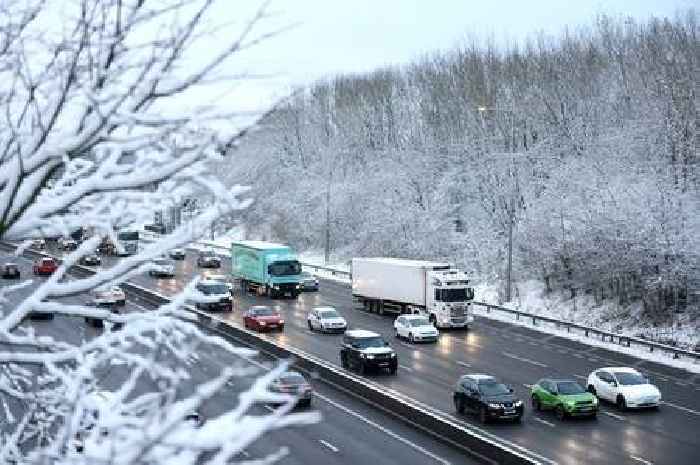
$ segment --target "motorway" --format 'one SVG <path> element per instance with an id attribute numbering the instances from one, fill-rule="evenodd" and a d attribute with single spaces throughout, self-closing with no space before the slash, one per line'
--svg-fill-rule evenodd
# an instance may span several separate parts
<path id="1" fill-rule="evenodd" d="M 443 331 L 437 344 L 415 346 L 393 339 L 392 317 L 372 314 L 354 308 L 348 285 L 322 280 L 321 292 L 304 294 L 297 300 L 272 300 L 251 295 L 237 296 L 235 313 L 220 315 L 236 326 L 242 326 L 241 311 L 254 304 L 273 304 L 281 311 L 287 322 L 284 333 L 265 335 L 283 345 L 292 346 L 337 364 L 341 336 L 311 333 L 306 326 L 306 312 L 315 305 L 333 305 L 346 318 L 353 329 L 370 329 L 381 333 L 395 346 L 400 364 L 397 376 L 381 375 L 371 376 L 374 381 L 401 394 L 425 403 L 469 427 L 530 450 L 543 462 L 567 464 L 695 464 L 700 450 L 700 377 L 691 373 L 497 321 L 478 318 L 470 331 Z M 585 378 L 595 368 L 612 365 L 635 366 L 649 375 L 660 388 L 665 402 L 658 411 L 621 411 L 604 404 L 597 420 L 572 420 L 561 423 L 550 412 L 536 413 L 527 407 L 522 425 L 504 424 L 479 425 L 474 418 L 455 416 L 451 395 L 453 383 L 461 374 L 479 372 L 493 374 L 512 386 L 523 400 L 528 401 L 528 386 L 544 376 L 574 377 L 584 384 Z M 142 275 L 132 278 L 133 282 L 168 295 L 175 293 L 196 275 L 229 273 L 231 263 L 225 259 L 221 270 L 200 270 L 195 265 L 196 252 L 190 249 L 185 262 L 177 262 L 177 276 L 173 279 L 157 279 Z"/>
<path id="2" fill-rule="evenodd" d="M 242 452 L 237 458 L 241 460 L 260 459 L 283 448 L 288 449 L 288 454 L 280 460 L 281 464 L 297 465 L 317 463 L 340 464 L 372 463 L 377 464 L 471 464 L 476 462 L 459 451 L 418 432 L 395 419 L 372 409 L 356 399 L 332 389 L 320 382 L 311 380 L 315 390 L 313 408 L 321 413 L 322 419 L 318 424 L 285 428 L 269 433 Z M 188 359 L 188 370 L 192 381 L 181 393 L 185 395 L 195 386 L 210 380 L 225 367 L 241 363 L 241 359 L 215 346 L 202 347 Z M 82 318 L 59 316 L 50 321 L 39 320 L 22 323 L 32 325 L 39 334 L 49 335 L 57 339 L 75 343 L 93 337 L 100 330 L 85 326 Z M 214 417 L 233 408 L 237 402 L 237 395 L 253 383 L 254 377 L 234 379 L 227 385 L 227 389 L 205 403 L 200 410 L 205 418 Z M 108 390 L 115 388 L 124 376 L 122 366 L 115 364 L 101 373 L 101 387 Z M 31 261 L 22 257 L 12 257 L 0 251 L 0 264 L 10 261 L 19 264 L 23 280 L 31 276 Z M 11 294 L 11 300 L 4 304 L 11 307 L 29 294 L 43 278 L 31 277 L 35 279 L 33 285 Z M 251 361 L 262 370 L 276 362 L 262 355 Z M 130 299 L 125 309 L 149 311 L 145 303 Z M 154 386 L 143 379 L 136 393 L 152 391 Z M 9 402 L 9 408 L 18 419 L 22 408 L 21 404 Z M 271 406 L 259 405 L 250 414 L 265 414 Z M 14 281 L 0 280 L 0 288 Z M 80 299 L 68 298 L 67 303 L 78 303 Z M 172 364 L 182 364 L 173 358 Z"/>
<path id="3" fill-rule="evenodd" d="M 254 304 L 273 303 L 282 313 L 287 323 L 283 334 L 274 333 L 267 336 L 284 345 L 292 346 L 337 364 L 341 336 L 311 333 L 306 326 L 306 312 L 315 305 L 333 305 L 347 319 L 351 328 L 369 329 L 382 333 L 395 347 L 400 363 L 398 376 L 376 375 L 373 380 L 400 393 L 429 405 L 454 418 L 451 391 L 454 383 L 460 375 L 470 372 L 483 372 L 495 375 L 512 386 L 522 399 L 529 400 L 528 387 L 544 376 L 574 377 L 583 383 L 591 371 L 602 366 L 633 365 L 649 374 L 660 389 L 666 402 L 658 411 L 620 412 L 610 405 L 604 405 L 597 420 L 576 420 L 559 422 L 551 412 L 537 413 L 528 408 L 522 425 L 504 424 L 479 425 L 475 419 L 463 417 L 459 418 L 472 428 L 484 431 L 533 451 L 543 460 L 564 464 L 696 464 L 700 446 L 700 378 L 690 373 L 516 326 L 479 318 L 470 331 L 444 331 L 437 344 L 416 346 L 393 339 L 392 317 L 367 313 L 354 307 L 348 285 L 323 280 L 320 293 L 304 293 L 297 301 L 268 299 L 250 295 L 238 296 L 236 312 L 223 316 L 238 326 L 242 326 L 240 310 Z M 190 279 L 199 274 L 230 272 L 230 262 L 226 259 L 221 270 L 197 270 L 194 260 L 195 252 L 189 249 L 187 261 L 178 264 L 176 279 L 154 279 L 146 276 L 133 278 L 138 284 L 156 289 L 166 295 L 176 292 Z"/>

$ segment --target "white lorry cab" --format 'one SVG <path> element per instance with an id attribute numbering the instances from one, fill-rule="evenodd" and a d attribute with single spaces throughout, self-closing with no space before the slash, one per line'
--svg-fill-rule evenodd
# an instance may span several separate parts
<path id="1" fill-rule="evenodd" d="M 382 314 L 387 313 L 401 314 L 405 313 L 425 315 L 437 328 L 467 328 L 473 321 L 471 306 L 474 296 L 474 291 L 467 274 L 447 263 L 393 258 L 355 258 L 352 262 L 352 292 L 355 300 L 361 302 L 366 310 Z"/>

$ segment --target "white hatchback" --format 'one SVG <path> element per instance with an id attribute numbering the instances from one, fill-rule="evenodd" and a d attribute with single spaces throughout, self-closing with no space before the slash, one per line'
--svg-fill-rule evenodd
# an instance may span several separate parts
<path id="1" fill-rule="evenodd" d="M 319 330 L 325 332 L 335 332 L 342 333 L 346 331 L 347 327 L 347 322 L 342 316 L 338 314 L 335 308 L 331 307 L 315 307 L 307 314 L 307 323 L 310 330 Z"/>
<path id="2" fill-rule="evenodd" d="M 635 369 L 627 367 L 604 367 L 596 370 L 589 375 L 587 384 L 588 390 L 599 398 L 615 403 L 621 411 L 629 408 L 655 408 L 659 406 L 661 401 L 661 394 L 657 387 L 650 383 L 648 379 Z"/>
<path id="3" fill-rule="evenodd" d="M 408 339 L 410 342 L 437 341 L 439 334 L 438 330 L 431 324 L 427 318 L 421 315 L 413 314 L 415 315 L 401 315 L 397 317 L 394 323 L 395 333 L 396 337 Z"/>

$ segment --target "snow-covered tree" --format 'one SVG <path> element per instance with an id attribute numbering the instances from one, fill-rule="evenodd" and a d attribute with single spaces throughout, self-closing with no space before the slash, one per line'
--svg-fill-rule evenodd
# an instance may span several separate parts
<path id="1" fill-rule="evenodd" d="M 244 10 L 237 11 L 236 24 L 220 13 L 231 6 L 226 1 L 138 0 L 5 0 L 0 6 L 0 215 L 0 241 L 18 241 L 20 253 L 31 239 L 65 235 L 80 227 L 92 233 L 49 279 L 34 284 L 29 280 L 0 289 L 0 402 L 3 411 L 0 432 L 0 460 L 39 463 L 224 463 L 270 429 L 318 420 L 313 414 L 288 414 L 291 402 L 273 414 L 259 417 L 249 412 L 254 402 L 271 399 L 266 385 L 286 367 L 275 368 L 238 396 L 238 403 L 197 429 L 182 420 L 221 390 L 232 377 L 253 375 L 244 360 L 251 354 L 199 329 L 182 306 L 203 298 L 192 285 L 156 311 L 115 315 L 108 310 L 85 306 L 79 295 L 116 284 L 147 268 L 151 260 L 198 237 L 220 216 L 234 214 L 250 204 L 243 187 L 222 185 L 209 171 L 207 161 L 227 156 L 257 118 L 241 118 L 235 111 L 235 99 L 215 106 L 210 87 L 237 80 L 246 73 L 231 74 L 237 56 L 280 31 L 267 25 L 265 3 L 243 21 Z M 70 277 L 68 270 L 82 256 L 93 251 L 103 236 L 115 238 L 115 231 L 153 221 L 153 212 L 204 190 L 210 199 L 191 224 L 143 248 L 141 252 L 87 278 Z M 79 319 L 87 316 L 105 320 L 105 332 L 90 339 L 56 331 L 48 334 L 26 322 L 31 312 L 50 312 Z M 199 350 L 210 351 L 217 348 L 241 360 L 197 387 L 192 386 L 185 361 Z M 107 372 L 119 379 L 110 386 L 103 384 Z M 85 448 L 79 454 L 74 446 L 78 433 Z M 19 298 L 26 286 L 34 286 L 28 297 Z M 94 399 L 110 390 L 97 407 Z"/>

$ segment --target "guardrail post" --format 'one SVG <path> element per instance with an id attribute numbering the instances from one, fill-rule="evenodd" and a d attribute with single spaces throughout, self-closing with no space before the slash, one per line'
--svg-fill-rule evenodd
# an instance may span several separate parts
<path id="1" fill-rule="evenodd" d="M 536 326 L 536 318 L 534 315 L 532 318 L 532 322 L 533 326 Z"/>
<path id="2" fill-rule="evenodd" d="M 571 331 L 571 326 L 569 325 L 566 326 L 567 333 L 570 333 Z"/>
<path id="3" fill-rule="evenodd" d="M 584 332 L 586 337 L 589 337 L 589 330 L 587 329 L 586 328 Z"/>
<path id="4" fill-rule="evenodd" d="M 517 312 L 515 313 L 516 317 L 516 321 L 519 321 L 520 317 L 520 312 Z"/>

